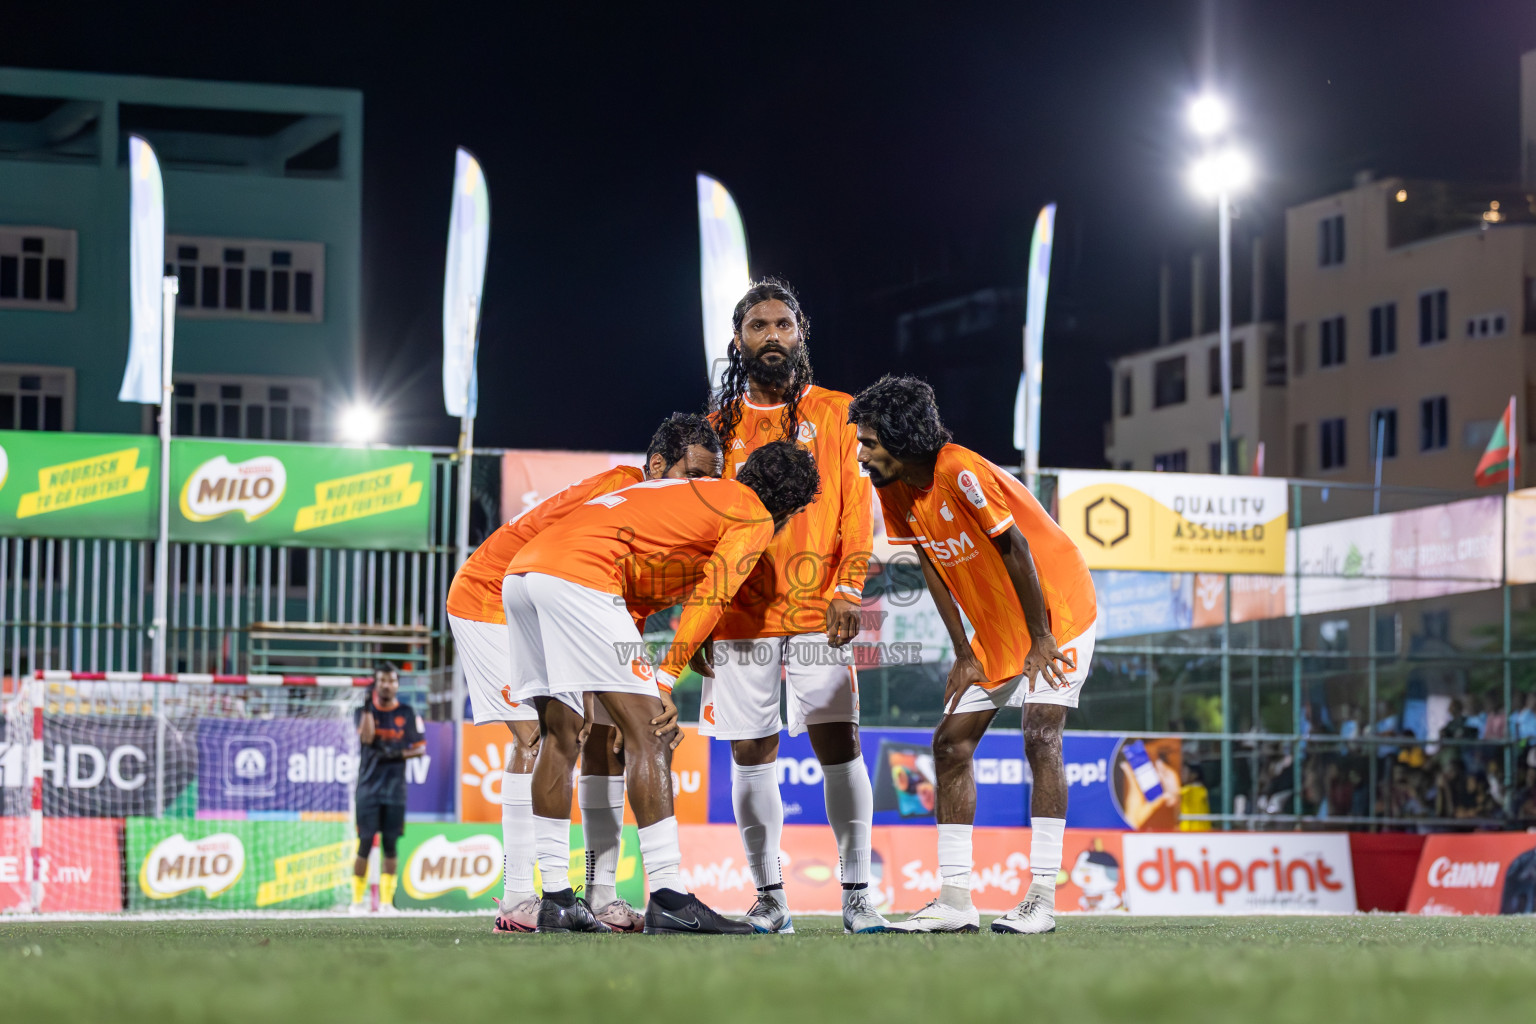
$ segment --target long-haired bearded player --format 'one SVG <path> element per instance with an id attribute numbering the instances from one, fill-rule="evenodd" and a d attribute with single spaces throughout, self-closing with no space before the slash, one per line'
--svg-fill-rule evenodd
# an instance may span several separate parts
<path id="1" fill-rule="evenodd" d="M 873 534 L 870 488 L 857 463 L 857 437 L 846 416 L 851 396 L 814 385 L 806 339 L 808 323 L 792 291 L 771 278 L 752 286 L 735 307 L 728 365 L 711 416 L 726 449 L 725 479 L 734 479 L 747 457 L 765 443 L 786 439 L 812 452 L 820 471 L 820 499 L 780 530 L 715 630 L 714 679 L 705 678 L 701 733 L 732 742 L 732 804 L 759 897 L 746 918 L 759 932 L 784 934 L 794 931 L 778 858 L 785 812 L 776 776 L 780 723 L 779 679 L 784 678 L 790 735 L 806 732 L 825 775 L 826 812 L 839 846 L 845 929 L 848 933 L 881 932 L 887 923 L 868 899 L 873 791 L 859 748 L 857 675 L 847 645 L 859 632 L 859 609 Z"/>

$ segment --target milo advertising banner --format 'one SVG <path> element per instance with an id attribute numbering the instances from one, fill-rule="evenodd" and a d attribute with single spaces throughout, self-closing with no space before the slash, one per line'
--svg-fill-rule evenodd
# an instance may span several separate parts
<path id="1" fill-rule="evenodd" d="M 427 550 L 428 534 L 430 453 L 397 449 L 366 449 L 233 441 L 177 440 L 172 446 L 170 538 L 185 542 L 409 550 Z"/>
<path id="2" fill-rule="evenodd" d="M 307 910 L 339 908 L 350 900 L 349 883 L 357 842 L 350 822 L 156 820 L 148 818 L 128 818 L 126 827 L 128 910 L 205 909 L 238 910 L 270 909 Z"/>
<path id="3" fill-rule="evenodd" d="M 109 539 L 151 539 L 156 531 L 158 448 L 156 438 L 148 436 L 0 430 L 0 536 L 59 537 L 85 537 Z"/>
<path id="4" fill-rule="evenodd" d="M 502 895 L 504 859 L 500 825 L 408 822 L 399 846 L 401 865 L 395 903 L 397 907 L 448 910 L 485 910 L 492 907 L 490 898 Z M 636 906 L 644 905 L 646 889 L 636 826 L 623 827 L 617 875 L 617 894 Z M 573 824 L 570 831 L 571 863 L 568 885 L 574 889 L 586 885 L 586 864 L 582 827 Z"/>

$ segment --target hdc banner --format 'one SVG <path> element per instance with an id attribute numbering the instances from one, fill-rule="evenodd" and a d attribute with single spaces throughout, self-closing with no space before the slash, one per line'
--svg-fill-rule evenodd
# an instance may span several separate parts
<path id="1" fill-rule="evenodd" d="M 155 718 L 145 715 L 49 715 L 45 717 L 42 762 L 44 814 L 51 818 L 115 818 L 156 813 L 158 783 L 162 788 L 164 805 L 169 813 L 178 813 L 177 803 L 198 772 L 192 722 L 168 718 L 163 732 L 158 732 Z M 18 734 L 14 717 L 9 724 L 0 718 L 0 815 L 25 815 L 31 804 L 26 781 L 26 758 L 29 736 Z M 157 749 L 164 751 L 163 769 L 157 758 Z"/>
<path id="2" fill-rule="evenodd" d="M 187 542 L 408 550 L 427 550 L 428 538 L 430 453 L 397 449 L 360 449 L 233 441 L 180 440 L 172 444 L 172 492 L 171 540 Z"/>
<path id="3" fill-rule="evenodd" d="M 0 536 L 148 539 L 155 537 L 159 457 L 156 439 L 147 436 L 0 430 Z"/>

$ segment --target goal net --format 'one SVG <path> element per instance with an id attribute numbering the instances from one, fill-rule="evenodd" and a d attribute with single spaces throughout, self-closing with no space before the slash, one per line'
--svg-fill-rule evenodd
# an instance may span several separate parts
<path id="1" fill-rule="evenodd" d="M 356 842 L 352 819 L 359 749 L 353 720 L 370 678 L 44 672 L 5 693 L 0 734 L 0 912 L 243 911 L 332 909 L 346 903 Z"/>

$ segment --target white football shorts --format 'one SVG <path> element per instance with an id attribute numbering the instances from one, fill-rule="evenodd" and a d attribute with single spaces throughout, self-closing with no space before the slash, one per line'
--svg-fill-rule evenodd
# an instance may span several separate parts
<path id="1" fill-rule="evenodd" d="M 1033 692 L 1028 692 L 1028 683 L 1021 674 L 990 691 L 974 685 L 968 688 L 959 700 L 955 713 L 980 712 L 1022 707 L 1026 704 L 1049 704 L 1072 708 L 1078 707 L 1082 688 L 1090 670 L 1095 641 L 1096 623 L 1092 623 L 1085 631 L 1061 649 L 1074 667 L 1065 673 L 1067 686 L 1055 690 L 1041 677 L 1037 678 Z"/>
<path id="2" fill-rule="evenodd" d="M 714 678 L 703 678 L 700 734 L 724 740 L 761 739 L 780 732 L 780 679 L 784 678 L 790 736 L 805 733 L 807 726 L 830 723 L 859 723 L 858 677 L 853 662 L 853 644 L 831 648 L 824 633 L 809 633 L 793 636 L 715 642 Z"/>
<path id="3" fill-rule="evenodd" d="M 457 661 L 463 672 L 470 698 L 475 725 L 498 721 L 537 721 L 536 711 L 531 703 L 520 703 L 512 698 L 512 679 L 507 628 L 503 624 L 474 621 L 449 614 L 448 620 L 455 643 Z"/>

